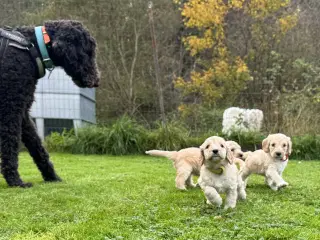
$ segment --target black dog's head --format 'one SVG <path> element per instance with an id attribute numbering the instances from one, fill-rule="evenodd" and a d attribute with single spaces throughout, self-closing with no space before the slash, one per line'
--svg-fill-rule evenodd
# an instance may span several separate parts
<path id="1" fill-rule="evenodd" d="M 95 40 L 80 22 L 69 20 L 59 20 L 57 21 L 49 21 L 45 23 L 45 27 L 51 39 L 51 48 L 49 51 L 50 56 L 55 66 L 61 66 L 72 79 L 76 85 L 83 88 L 87 87 L 91 88 L 94 87 L 98 87 L 100 75 L 96 61 L 96 44 Z"/>

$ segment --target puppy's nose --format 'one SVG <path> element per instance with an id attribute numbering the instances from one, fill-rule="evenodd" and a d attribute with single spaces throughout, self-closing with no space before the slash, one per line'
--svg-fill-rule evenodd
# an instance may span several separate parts
<path id="1" fill-rule="evenodd" d="M 281 156 L 281 152 L 276 152 L 276 156 Z"/>
<path id="2" fill-rule="evenodd" d="M 243 154 L 240 153 L 239 156 L 241 159 L 243 156 Z"/>
<path id="3" fill-rule="evenodd" d="M 218 153 L 218 150 L 215 149 L 214 151 L 213 149 L 213 153 L 216 154 Z"/>

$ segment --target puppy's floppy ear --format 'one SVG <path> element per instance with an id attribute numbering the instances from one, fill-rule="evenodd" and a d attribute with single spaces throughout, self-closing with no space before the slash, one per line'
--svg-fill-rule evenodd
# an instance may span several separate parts
<path id="1" fill-rule="evenodd" d="M 269 153 L 270 149 L 269 151 L 269 138 L 268 140 L 269 137 L 269 136 L 263 140 L 262 143 L 262 148 L 264 152 Z"/>
<path id="2" fill-rule="evenodd" d="M 201 151 L 203 151 L 208 147 L 209 143 L 209 139 L 206 139 L 204 143 L 199 147 Z"/>
<path id="3" fill-rule="evenodd" d="M 292 142 L 290 137 L 287 137 L 288 141 L 288 155 L 291 155 L 292 149 Z"/>
<path id="4" fill-rule="evenodd" d="M 201 152 L 202 160 L 201 166 L 202 165 L 203 165 L 205 161 L 205 156 L 204 151 L 209 145 L 209 141 L 207 138 L 204 143 L 199 147 Z"/>
<path id="5" fill-rule="evenodd" d="M 226 148 L 226 157 L 230 164 L 233 164 L 234 160 L 234 156 L 231 150 L 227 147 Z"/>

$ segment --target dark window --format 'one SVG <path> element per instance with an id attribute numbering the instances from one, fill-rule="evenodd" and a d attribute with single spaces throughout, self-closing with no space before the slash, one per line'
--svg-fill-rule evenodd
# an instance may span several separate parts
<path id="1" fill-rule="evenodd" d="M 44 119 L 44 132 L 45 136 L 49 135 L 53 132 L 63 133 L 63 130 L 69 130 L 73 128 L 73 120 L 65 119 Z"/>

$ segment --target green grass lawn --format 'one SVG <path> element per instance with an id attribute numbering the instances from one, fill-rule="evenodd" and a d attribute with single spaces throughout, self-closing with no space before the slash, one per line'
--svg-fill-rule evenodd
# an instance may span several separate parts
<path id="1" fill-rule="evenodd" d="M 320 239 L 320 161 L 310 161 L 306 162 L 290 161 L 288 166 L 284 173 L 285 180 L 291 185 L 279 192 L 274 192 L 265 186 L 262 177 L 256 176 L 250 178 L 247 190 L 247 201 L 238 203 L 235 210 L 225 211 L 205 205 L 203 194 L 200 189 L 193 189 L 186 192 L 177 191 L 174 184 L 175 172 L 170 161 L 163 158 L 156 158 L 145 156 L 127 156 L 123 157 L 105 156 L 89 156 L 62 154 L 50 154 L 57 171 L 64 180 L 62 183 L 43 183 L 40 174 L 27 153 L 21 153 L 20 158 L 20 173 L 24 181 L 34 182 L 34 187 L 29 189 L 8 188 L 2 178 L 0 182 L 0 239 L 42 239 L 46 240 L 57 239 Z"/>

